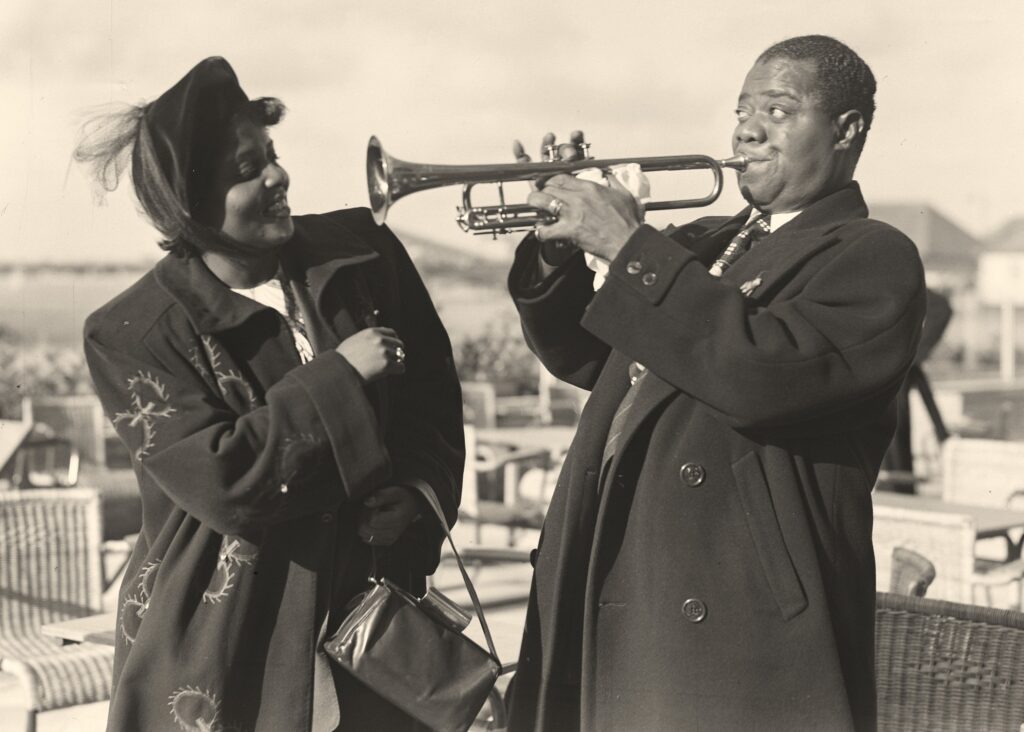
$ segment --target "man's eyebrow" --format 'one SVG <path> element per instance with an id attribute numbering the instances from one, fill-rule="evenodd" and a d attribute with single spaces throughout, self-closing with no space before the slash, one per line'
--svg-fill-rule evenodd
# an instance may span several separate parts
<path id="1" fill-rule="evenodd" d="M 783 98 L 789 99 L 798 103 L 802 101 L 800 97 L 791 92 L 783 90 L 770 89 L 756 94 L 742 93 L 738 99 L 739 104 L 749 100 L 754 96 L 761 96 L 774 99 Z"/>
<path id="2" fill-rule="evenodd" d="M 773 90 L 764 91 L 762 95 L 772 98 L 787 98 L 797 102 L 802 101 L 799 97 L 792 93 L 784 90 Z"/>

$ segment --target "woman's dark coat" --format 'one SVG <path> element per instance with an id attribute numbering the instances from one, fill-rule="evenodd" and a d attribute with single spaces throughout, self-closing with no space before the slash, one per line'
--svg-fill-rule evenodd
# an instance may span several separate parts
<path id="1" fill-rule="evenodd" d="M 120 593 L 114 687 L 108 726 L 112 730 L 283 730 L 334 729 L 339 717 L 331 671 L 318 640 L 339 621 L 345 602 L 365 588 L 371 556 L 354 531 L 362 498 L 382 485 L 425 480 L 437 494 L 451 522 L 457 513 L 463 464 L 461 401 L 449 341 L 426 291 L 399 241 L 386 229 L 376 227 L 365 208 L 295 218 L 296 234 L 283 250 L 283 267 L 295 288 L 317 356 L 301 366 L 290 331 L 279 313 L 230 291 L 196 258 L 166 257 L 140 281 L 88 318 L 85 334 L 87 361 L 104 408 L 132 453 L 143 502 L 143 526 Z M 367 384 L 333 347 L 372 321 L 396 329 L 408 352 L 406 374 Z M 437 564 L 442 533 L 425 518 L 413 524 L 379 562 L 388 576 L 415 588 Z M 363 694 L 359 716 L 376 714 Z M 341 720 L 349 719 L 342 699 Z"/>
<path id="2" fill-rule="evenodd" d="M 645 225 L 626 243 L 596 295 L 580 255 L 534 286 L 536 243 L 522 244 L 509 280 L 528 341 L 553 374 L 592 391 L 556 489 L 544 527 L 511 705 L 513 730 L 817 730 L 872 729 L 876 721 L 873 670 L 874 577 L 871 489 L 894 427 L 894 397 L 914 357 L 924 312 L 923 270 L 917 251 L 905 235 L 870 218 L 856 183 L 817 202 L 756 246 L 718 280 L 707 269 L 746 220 L 749 210 L 732 219 L 705 218 L 664 235 Z M 635 360 L 647 366 L 615 456 L 602 474 L 602 455 L 610 422 L 627 389 L 629 363 Z"/>

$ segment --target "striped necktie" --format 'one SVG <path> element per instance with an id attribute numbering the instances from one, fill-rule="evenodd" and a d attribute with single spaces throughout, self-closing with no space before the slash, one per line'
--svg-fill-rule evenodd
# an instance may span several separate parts
<path id="1" fill-rule="evenodd" d="M 745 253 L 749 250 L 755 241 L 766 236 L 771 233 L 770 215 L 762 214 L 749 222 L 735 235 L 726 248 L 710 268 L 709 273 L 715 277 L 719 277 Z"/>
<path id="2" fill-rule="evenodd" d="M 618 441 L 625 426 L 626 419 L 639 391 L 639 385 L 648 372 L 646 368 L 637 362 L 632 362 L 628 369 L 630 384 L 629 388 L 624 396 L 614 415 L 610 426 L 602 459 L 602 466 L 606 465 L 614 456 L 618 448 Z"/>
<path id="3" fill-rule="evenodd" d="M 771 233 L 770 222 L 770 215 L 765 214 L 757 217 L 746 224 L 733 238 L 720 256 L 711 267 L 709 272 L 712 276 L 719 277 L 743 255 L 747 252 L 755 241 Z M 630 386 L 615 413 L 610 426 L 601 464 L 606 466 L 618 450 L 618 442 L 626 422 L 627 417 L 639 391 L 639 386 L 648 372 L 642 364 L 634 361 L 629 368 Z"/>

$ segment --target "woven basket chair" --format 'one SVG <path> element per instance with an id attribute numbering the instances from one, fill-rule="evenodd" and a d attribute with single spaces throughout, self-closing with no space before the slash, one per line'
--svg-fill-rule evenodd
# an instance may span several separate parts
<path id="1" fill-rule="evenodd" d="M 946 501 L 1003 508 L 1008 507 L 1022 511 L 1021 498 L 1024 493 L 1024 441 L 1001 440 L 970 438 L 951 438 L 944 443 L 942 449 L 942 495 Z M 1023 539 L 1018 532 L 1012 532 L 1013 536 L 1006 536 L 1007 560 L 1020 558 Z M 997 545 L 998 539 L 985 540 L 990 544 Z"/>
<path id="2" fill-rule="evenodd" d="M 1019 490 L 1024 490 L 1024 442 L 1016 441 L 953 437 L 944 443 L 942 449 L 942 494 L 945 501 L 997 507 L 1005 507 L 1013 494 Z"/>
<path id="3" fill-rule="evenodd" d="M 40 633 L 41 625 L 101 612 L 102 575 L 100 502 L 96 490 L 81 488 L 14 491 L 0 493 L 0 670 L 16 675 L 26 689 L 28 700 L 27 730 L 33 731 L 38 712 L 109 699 L 114 648 L 87 643 L 63 646 Z"/>
<path id="4" fill-rule="evenodd" d="M 1024 722 L 1024 613 L 883 593 L 878 593 L 876 606 L 875 663 L 878 698 L 878 732 L 914 732 L 920 730 L 973 730 L 1018 732 Z"/>
<path id="5" fill-rule="evenodd" d="M 932 562 L 919 553 L 901 546 L 896 546 L 892 552 L 892 557 L 890 585 L 890 593 L 924 597 L 929 587 L 934 580 L 937 573 Z"/>
<path id="6" fill-rule="evenodd" d="M 935 570 L 935 577 L 928 590 L 929 597 L 957 602 L 974 603 L 977 595 L 983 595 L 986 604 L 993 605 L 992 588 L 1007 585 L 1016 585 L 1018 607 L 1024 600 L 1024 560 L 1005 562 L 992 562 L 975 558 L 976 530 L 971 516 L 881 505 L 874 505 L 873 545 L 876 557 L 876 591 L 891 590 L 893 552 L 898 548 L 913 550 L 931 562 Z"/>
<path id="7" fill-rule="evenodd" d="M 550 452 L 546 448 L 509 450 L 502 447 L 478 442 L 475 427 L 467 426 L 465 432 L 467 457 L 463 479 L 462 497 L 459 508 L 460 521 L 475 526 L 475 541 L 478 546 L 482 541 L 482 526 L 486 524 L 508 527 L 508 547 L 515 546 L 515 533 L 517 529 L 540 529 L 550 500 L 548 488 L 549 477 L 553 476 Z M 496 477 L 501 487 L 502 500 L 480 499 L 480 478 L 485 475 Z M 532 485 L 533 491 L 523 490 Z"/>
<path id="8" fill-rule="evenodd" d="M 107 421 L 98 397 L 93 394 L 82 394 L 46 397 L 24 397 L 22 405 L 23 419 L 47 425 L 52 429 L 55 436 L 66 438 L 75 446 L 83 463 L 102 466 L 106 464 L 106 449 Z"/>

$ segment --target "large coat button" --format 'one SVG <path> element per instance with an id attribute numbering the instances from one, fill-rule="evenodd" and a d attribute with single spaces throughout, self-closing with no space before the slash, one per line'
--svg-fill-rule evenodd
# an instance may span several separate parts
<path id="1" fill-rule="evenodd" d="M 683 603 L 682 610 L 682 614 L 685 619 L 693 623 L 699 623 L 706 617 L 707 613 L 706 605 L 699 599 L 692 598 L 687 600 Z"/>
<path id="2" fill-rule="evenodd" d="M 651 286 L 655 284 L 657 280 L 657 274 L 653 272 L 646 272 L 641 278 L 643 285 L 647 286 Z"/>
<path id="3" fill-rule="evenodd" d="M 690 487 L 696 487 L 701 485 L 706 479 L 706 471 L 704 467 L 697 463 L 688 462 L 682 465 L 680 469 L 680 478 L 684 484 Z"/>
<path id="4" fill-rule="evenodd" d="M 643 270 L 642 264 L 638 261 L 634 260 L 627 263 L 626 268 L 627 273 L 633 275 L 639 274 Z"/>

